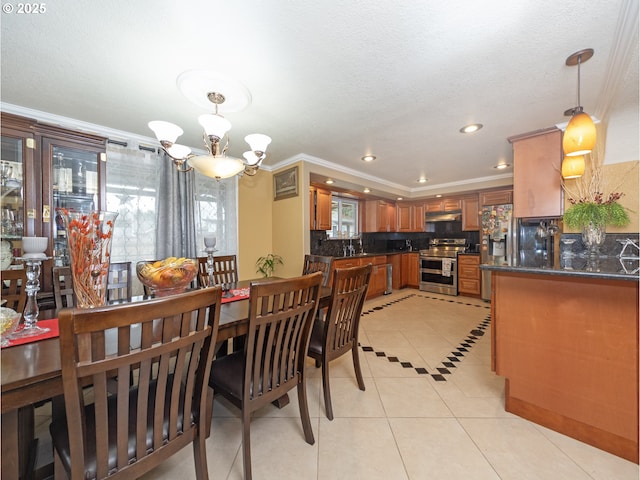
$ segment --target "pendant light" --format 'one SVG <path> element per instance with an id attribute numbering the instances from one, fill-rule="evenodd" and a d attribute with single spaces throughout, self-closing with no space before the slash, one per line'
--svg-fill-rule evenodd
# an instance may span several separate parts
<path id="1" fill-rule="evenodd" d="M 566 157 L 581 156 L 591 152 L 595 145 L 596 139 L 596 130 L 595 125 L 590 116 L 583 111 L 583 107 L 580 104 L 580 66 L 594 55 L 594 50 L 589 48 L 575 52 L 566 59 L 566 66 L 578 65 L 578 77 L 577 100 L 578 105 L 574 108 L 565 111 L 565 115 L 571 115 L 572 117 L 567 126 L 563 136 L 563 150 Z M 584 159 L 582 168 L 584 172 Z"/>
<path id="2" fill-rule="evenodd" d="M 585 160 L 584 156 L 580 155 L 578 156 L 565 156 L 562 163 L 561 172 L 563 178 L 568 179 L 579 178 L 584 174 L 585 168 Z"/>

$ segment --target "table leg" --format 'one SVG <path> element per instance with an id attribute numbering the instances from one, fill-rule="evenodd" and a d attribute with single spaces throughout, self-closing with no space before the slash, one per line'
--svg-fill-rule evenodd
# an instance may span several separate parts
<path id="1" fill-rule="evenodd" d="M 1 470 L 2 478 L 11 479 L 19 479 L 18 442 L 18 410 L 16 409 L 2 414 L 1 419 L 1 435 L 2 443 Z"/>

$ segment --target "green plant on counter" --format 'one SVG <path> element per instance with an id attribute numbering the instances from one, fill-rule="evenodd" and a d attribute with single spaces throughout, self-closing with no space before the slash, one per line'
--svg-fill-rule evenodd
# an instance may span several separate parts
<path id="1" fill-rule="evenodd" d="M 594 201 L 577 201 L 570 206 L 564 214 L 563 219 L 565 224 L 571 228 L 582 229 L 590 224 L 597 226 L 604 226 L 609 225 L 621 227 L 630 223 L 630 218 L 625 208 L 617 202 L 621 195 L 617 193 L 612 193 L 606 201 L 603 201 L 602 196 L 596 196 Z"/>
<path id="2" fill-rule="evenodd" d="M 262 274 L 266 278 L 271 277 L 275 269 L 276 265 L 283 265 L 283 260 L 281 256 L 274 254 L 270 253 L 265 256 L 260 257 L 256 262 L 257 272 Z"/>

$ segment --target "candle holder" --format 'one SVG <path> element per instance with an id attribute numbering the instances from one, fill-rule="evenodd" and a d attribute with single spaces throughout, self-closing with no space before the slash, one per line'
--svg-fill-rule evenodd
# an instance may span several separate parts
<path id="1" fill-rule="evenodd" d="M 11 335 L 11 338 L 21 338 L 34 336 L 43 334 L 49 331 L 49 328 L 41 327 L 37 325 L 39 313 L 39 307 L 37 301 L 37 294 L 40 289 L 40 281 L 41 265 L 43 260 L 48 260 L 52 258 L 42 254 L 28 254 L 22 257 L 16 259 L 25 263 L 27 280 L 25 287 L 27 295 L 27 299 L 23 315 L 24 321 L 23 326 Z"/>
<path id="2" fill-rule="evenodd" d="M 216 243 L 216 237 L 211 235 L 207 235 L 204 237 L 204 241 L 205 247 L 204 252 L 207 253 L 207 270 L 208 278 L 207 287 L 212 287 L 216 285 L 213 280 L 214 262 L 214 253 L 218 251 L 215 249 Z"/>

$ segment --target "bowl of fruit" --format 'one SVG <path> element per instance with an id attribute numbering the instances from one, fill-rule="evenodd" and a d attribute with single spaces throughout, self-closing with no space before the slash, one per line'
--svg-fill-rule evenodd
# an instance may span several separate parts
<path id="1" fill-rule="evenodd" d="M 19 323 L 20 317 L 21 319 L 21 314 L 12 309 L 4 307 L 0 307 L 0 346 L 6 346 L 10 343 L 8 339 L 10 336 L 16 329 Z"/>
<path id="2" fill-rule="evenodd" d="M 189 285 L 194 279 L 198 270 L 197 260 L 186 258 L 169 257 L 163 260 L 153 261 L 141 261 L 136 264 L 136 272 L 138 277 L 142 284 L 148 288 L 153 295 L 157 296 L 164 296 L 184 292 Z"/>

